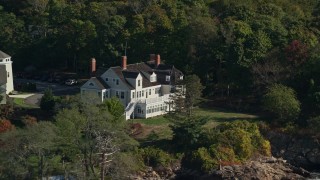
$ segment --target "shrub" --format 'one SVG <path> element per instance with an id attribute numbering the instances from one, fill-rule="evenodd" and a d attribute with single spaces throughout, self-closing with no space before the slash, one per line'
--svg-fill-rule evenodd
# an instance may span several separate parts
<path id="1" fill-rule="evenodd" d="M 30 126 L 36 124 L 37 122 L 37 118 L 29 115 L 24 116 L 22 117 L 22 121 L 26 126 Z"/>
<path id="2" fill-rule="evenodd" d="M 263 140 L 262 145 L 261 143 L 260 153 L 263 155 L 267 156 L 271 156 L 271 145 L 269 141 L 267 140 Z"/>
<path id="3" fill-rule="evenodd" d="M 140 149 L 139 153 L 144 161 L 146 165 L 155 167 L 160 165 L 162 166 L 166 166 L 170 164 L 173 160 L 173 159 L 169 154 L 162 150 L 158 148 L 151 147 L 147 147 L 147 148 Z"/>
<path id="4" fill-rule="evenodd" d="M 315 132 L 319 133 L 320 131 L 320 116 L 316 116 L 318 117 L 311 118 L 308 122 L 310 129 L 311 129 Z"/>
<path id="5" fill-rule="evenodd" d="M 224 165 L 237 164 L 247 160 L 254 154 L 257 153 L 264 155 L 271 156 L 271 147 L 269 141 L 265 140 L 260 133 L 259 129 L 256 123 L 251 123 L 247 121 L 235 121 L 233 122 L 229 122 L 223 123 L 218 126 L 205 134 L 205 139 L 208 143 L 203 143 L 204 147 L 201 147 L 194 151 L 190 154 L 186 154 L 184 161 L 186 165 L 193 169 L 196 169 L 203 172 L 208 173 L 213 169 L 219 168 L 219 165 Z"/>
<path id="6" fill-rule="evenodd" d="M 253 147 L 250 134 L 242 129 L 238 128 L 234 128 L 236 129 L 231 129 L 227 130 L 220 134 L 219 140 L 219 144 L 222 144 L 228 147 L 233 149 L 236 154 L 237 158 L 241 160 L 245 160 L 251 156 L 253 152 Z"/>
<path id="7" fill-rule="evenodd" d="M 14 130 L 14 124 L 13 126 L 9 120 L 0 120 L 0 133 L 1 133 L 12 130 L 13 128 Z"/>
<path id="8" fill-rule="evenodd" d="M 290 121 L 296 120 L 301 111 L 300 107 L 300 103 L 297 98 L 296 95 L 295 91 L 293 89 L 280 84 L 275 84 L 270 87 L 265 95 L 264 94 L 263 101 L 263 107 L 267 110 L 276 115 L 276 116 L 282 123 Z"/>
<path id="9" fill-rule="evenodd" d="M 208 173 L 214 169 L 217 169 L 219 165 L 219 162 L 217 158 L 213 158 L 205 147 L 201 147 L 192 153 L 192 155 L 190 165 L 194 168 L 198 170 L 203 172 Z"/>

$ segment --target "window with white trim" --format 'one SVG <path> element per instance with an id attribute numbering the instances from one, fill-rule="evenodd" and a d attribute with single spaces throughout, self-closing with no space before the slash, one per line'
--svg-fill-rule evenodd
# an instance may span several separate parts
<path id="1" fill-rule="evenodd" d="M 168 75 L 166 75 L 166 81 L 170 81 L 170 76 Z"/>

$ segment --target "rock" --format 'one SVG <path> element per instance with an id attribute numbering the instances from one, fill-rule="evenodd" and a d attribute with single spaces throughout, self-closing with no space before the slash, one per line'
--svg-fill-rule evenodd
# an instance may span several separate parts
<path id="1" fill-rule="evenodd" d="M 273 157 L 269 158 L 264 158 L 259 161 L 254 161 L 248 162 L 242 165 L 226 166 L 222 167 L 222 169 L 214 172 L 211 175 L 211 179 L 254 179 L 276 180 L 285 179 L 305 179 L 306 177 L 310 177 L 310 173 L 302 168 L 297 168 L 287 163 L 282 159 L 277 159 Z M 209 177 L 204 179 L 210 179 Z"/>
<path id="2" fill-rule="evenodd" d="M 272 149 L 272 154 L 277 158 L 281 157 L 286 160 L 291 164 L 298 166 L 312 168 L 320 167 L 320 147 L 319 140 L 313 137 L 293 135 L 288 134 L 279 132 L 272 131 L 264 132 L 264 136 L 270 141 Z"/>
<path id="3" fill-rule="evenodd" d="M 310 163 L 319 164 L 320 166 L 320 154 L 319 149 L 314 149 L 306 153 L 306 158 L 307 156 L 308 161 L 312 162 Z"/>

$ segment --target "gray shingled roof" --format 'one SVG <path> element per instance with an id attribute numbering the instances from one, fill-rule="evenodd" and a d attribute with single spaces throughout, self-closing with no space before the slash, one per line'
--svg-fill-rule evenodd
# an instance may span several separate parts
<path id="1" fill-rule="evenodd" d="M 139 73 L 140 72 L 132 72 L 126 71 L 122 71 L 122 73 L 124 76 L 124 78 L 135 79 L 138 77 Z"/>
<path id="2" fill-rule="evenodd" d="M 157 85 L 162 84 L 169 84 L 173 85 L 177 84 L 178 81 L 180 81 L 180 76 L 183 76 L 183 73 L 172 65 L 168 65 L 162 64 L 156 66 L 154 61 L 147 61 L 149 62 L 144 62 L 132 64 L 127 64 L 127 69 L 123 70 L 120 66 L 111 67 L 111 68 L 117 75 L 124 84 L 130 89 L 134 89 L 126 79 L 127 78 L 132 78 L 134 79 L 138 76 L 139 72 L 142 76 L 142 84 L 143 88 Z M 147 78 L 143 72 L 151 74 L 154 72 L 157 76 L 157 82 L 150 82 Z M 98 68 L 97 73 L 97 77 L 98 77 L 104 73 L 107 69 L 105 68 Z M 166 81 L 166 76 L 170 75 L 170 81 Z"/>
<path id="3" fill-rule="evenodd" d="M 110 88 L 100 77 L 96 78 L 97 77 L 92 77 L 91 80 L 95 82 L 95 83 L 99 88 L 100 89 L 109 89 Z"/>
<path id="4" fill-rule="evenodd" d="M 0 59 L 2 59 L 12 57 L 2 51 L 0 49 Z"/>

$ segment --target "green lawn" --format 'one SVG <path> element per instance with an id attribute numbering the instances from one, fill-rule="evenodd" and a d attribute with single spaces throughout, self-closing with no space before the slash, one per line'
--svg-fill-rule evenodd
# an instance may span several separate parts
<path id="1" fill-rule="evenodd" d="M 21 98 L 13 98 L 13 103 L 17 106 L 23 108 L 28 108 L 29 109 L 34 108 L 38 108 L 40 107 L 28 104 L 25 103 L 25 99 Z"/>
<path id="2" fill-rule="evenodd" d="M 168 119 L 164 118 L 164 116 L 159 116 L 155 117 L 147 119 L 139 119 L 129 120 L 130 122 L 139 123 L 147 125 L 160 125 L 169 124 L 169 123 Z"/>
<path id="3" fill-rule="evenodd" d="M 259 118 L 258 116 L 249 114 L 233 112 L 228 111 L 221 109 L 220 109 L 198 108 L 194 110 L 194 115 L 195 115 L 199 117 L 206 117 L 210 120 L 203 126 L 206 128 L 212 128 L 216 126 L 220 123 L 225 122 L 237 120 L 255 120 Z M 152 134 L 156 134 L 159 138 L 160 139 L 170 139 L 172 136 L 172 132 L 169 126 L 170 123 L 168 119 L 167 119 L 163 116 L 157 116 L 157 117 L 146 119 L 138 119 L 130 120 L 127 122 L 140 123 L 143 125 L 143 132 L 139 139 L 146 139 L 152 132 Z"/>

